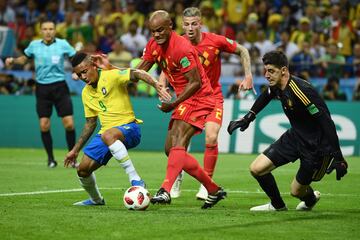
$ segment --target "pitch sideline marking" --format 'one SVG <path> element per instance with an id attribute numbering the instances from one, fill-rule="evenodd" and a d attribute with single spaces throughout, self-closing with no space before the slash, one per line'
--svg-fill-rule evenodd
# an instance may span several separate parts
<path id="1" fill-rule="evenodd" d="M 24 192 L 4 193 L 0 193 L 0 197 L 25 196 L 28 195 L 37 195 L 46 194 L 57 193 L 61 193 L 80 192 L 85 190 L 81 188 L 76 188 L 74 189 L 64 189 L 52 190 L 42 191 Z M 229 193 L 246 194 L 264 194 L 261 190 L 256 191 L 251 191 L 231 190 L 225 190 Z M 339 194 L 325 193 L 321 193 L 323 195 L 330 196 L 334 196 L 355 197 L 360 197 L 360 195 L 356 194 Z M 124 190 L 127 188 L 98 188 L 101 190 Z M 187 192 L 196 192 L 199 190 L 191 189 L 182 189 L 182 191 Z M 147 189 L 150 191 L 156 191 L 159 189 Z M 285 193 L 280 193 L 283 195 L 289 194 L 289 192 L 283 192 Z"/>

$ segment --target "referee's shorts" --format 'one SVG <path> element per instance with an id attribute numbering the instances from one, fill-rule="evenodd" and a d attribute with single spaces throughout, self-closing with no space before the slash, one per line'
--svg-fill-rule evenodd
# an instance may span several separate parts
<path id="1" fill-rule="evenodd" d="M 48 84 L 44 84 L 36 83 L 36 110 L 39 118 L 45 117 L 49 118 L 52 114 L 53 105 L 55 108 L 59 117 L 63 117 L 73 115 L 73 107 L 70 95 L 69 89 L 65 81 L 60 81 L 54 83 Z"/>

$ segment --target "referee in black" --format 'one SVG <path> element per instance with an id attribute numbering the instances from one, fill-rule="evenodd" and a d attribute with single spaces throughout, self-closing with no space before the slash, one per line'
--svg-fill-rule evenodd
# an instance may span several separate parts
<path id="1" fill-rule="evenodd" d="M 243 132 L 255 118 L 258 113 L 274 98 L 280 100 L 282 105 L 283 110 L 290 122 L 291 126 L 284 134 L 253 161 L 250 167 L 250 172 L 270 199 L 270 203 L 250 208 L 251 211 L 275 211 L 288 210 L 280 194 L 274 177 L 271 172 L 276 168 L 286 164 L 300 159 L 300 166 L 294 179 L 291 185 L 291 195 L 301 200 L 295 209 L 300 210 L 311 210 L 320 198 L 320 192 L 313 190 L 310 185 L 312 181 L 320 181 L 325 173 L 329 173 L 336 169 L 336 179 L 339 180 L 346 174 L 348 165 L 341 152 L 334 122 L 331 118 L 330 113 L 325 103 L 314 88 L 306 81 L 297 77 L 290 75 L 288 67 L 288 60 L 282 51 L 272 51 L 265 54 L 262 59 L 265 67 L 265 77 L 269 83 L 267 90 L 262 93 L 256 100 L 251 109 L 242 119 L 230 122 L 228 129 L 230 135 L 237 127 Z"/>
<path id="2" fill-rule="evenodd" d="M 15 58 L 10 57 L 5 60 L 6 66 L 11 66 L 14 64 L 18 64 L 22 65 L 26 63 L 28 59 L 34 59 L 36 75 L 36 108 L 40 123 L 41 136 L 43 144 L 47 153 L 48 159 L 48 167 L 53 168 L 58 165 L 54 158 L 52 138 L 50 131 L 50 118 L 52 114 L 52 109 L 54 105 L 58 115 L 61 119 L 66 132 L 66 139 L 69 151 L 72 149 L 75 143 L 75 135 L 73 115 L 73 108 L 68 87 L 65 81 L 64 58 L 74 56 L 76 51 L 66 40 L 55 38 L 55 23 L 49 20 L 41 23 L 41 31 L 42 39 L 32 41 L 24 51 L 25 55 Z"/>

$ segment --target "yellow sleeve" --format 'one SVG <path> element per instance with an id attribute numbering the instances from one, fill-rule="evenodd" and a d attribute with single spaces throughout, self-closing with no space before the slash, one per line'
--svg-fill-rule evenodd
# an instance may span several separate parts
<path id="1" fill-rule="evenodd" d="M 90 107 L 90 102 L 92 97 L 90 96 L 86 90 L 86 87 L 85 87 L 82 92 L 82 99 L 84 111 L 85 118 L 89 117 L 93 117 L 98 115 L 96 111 L 91 108 Z"/>
<path id="2" fill-rule="evenodd" d="M 111 74 L 113 78 L 117 80 L 120 85 L 124 85 L 128 83 L 130 80 L 130 68 L 126 68 L 128 69 L 121 69 L 123 70 L 115 69 L 111 70 Z"/>

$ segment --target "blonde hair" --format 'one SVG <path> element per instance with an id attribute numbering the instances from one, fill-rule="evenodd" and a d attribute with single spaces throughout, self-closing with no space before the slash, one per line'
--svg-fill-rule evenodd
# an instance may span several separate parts
<path id="1" fill-rule="evenodd" d="M 188 7 L 190 8 L 186 8 L 183 12 L 183 17 L 195 17 L 197 16 L 201 18 L 201 12 L 198 8 L 194 7 Z"/>

